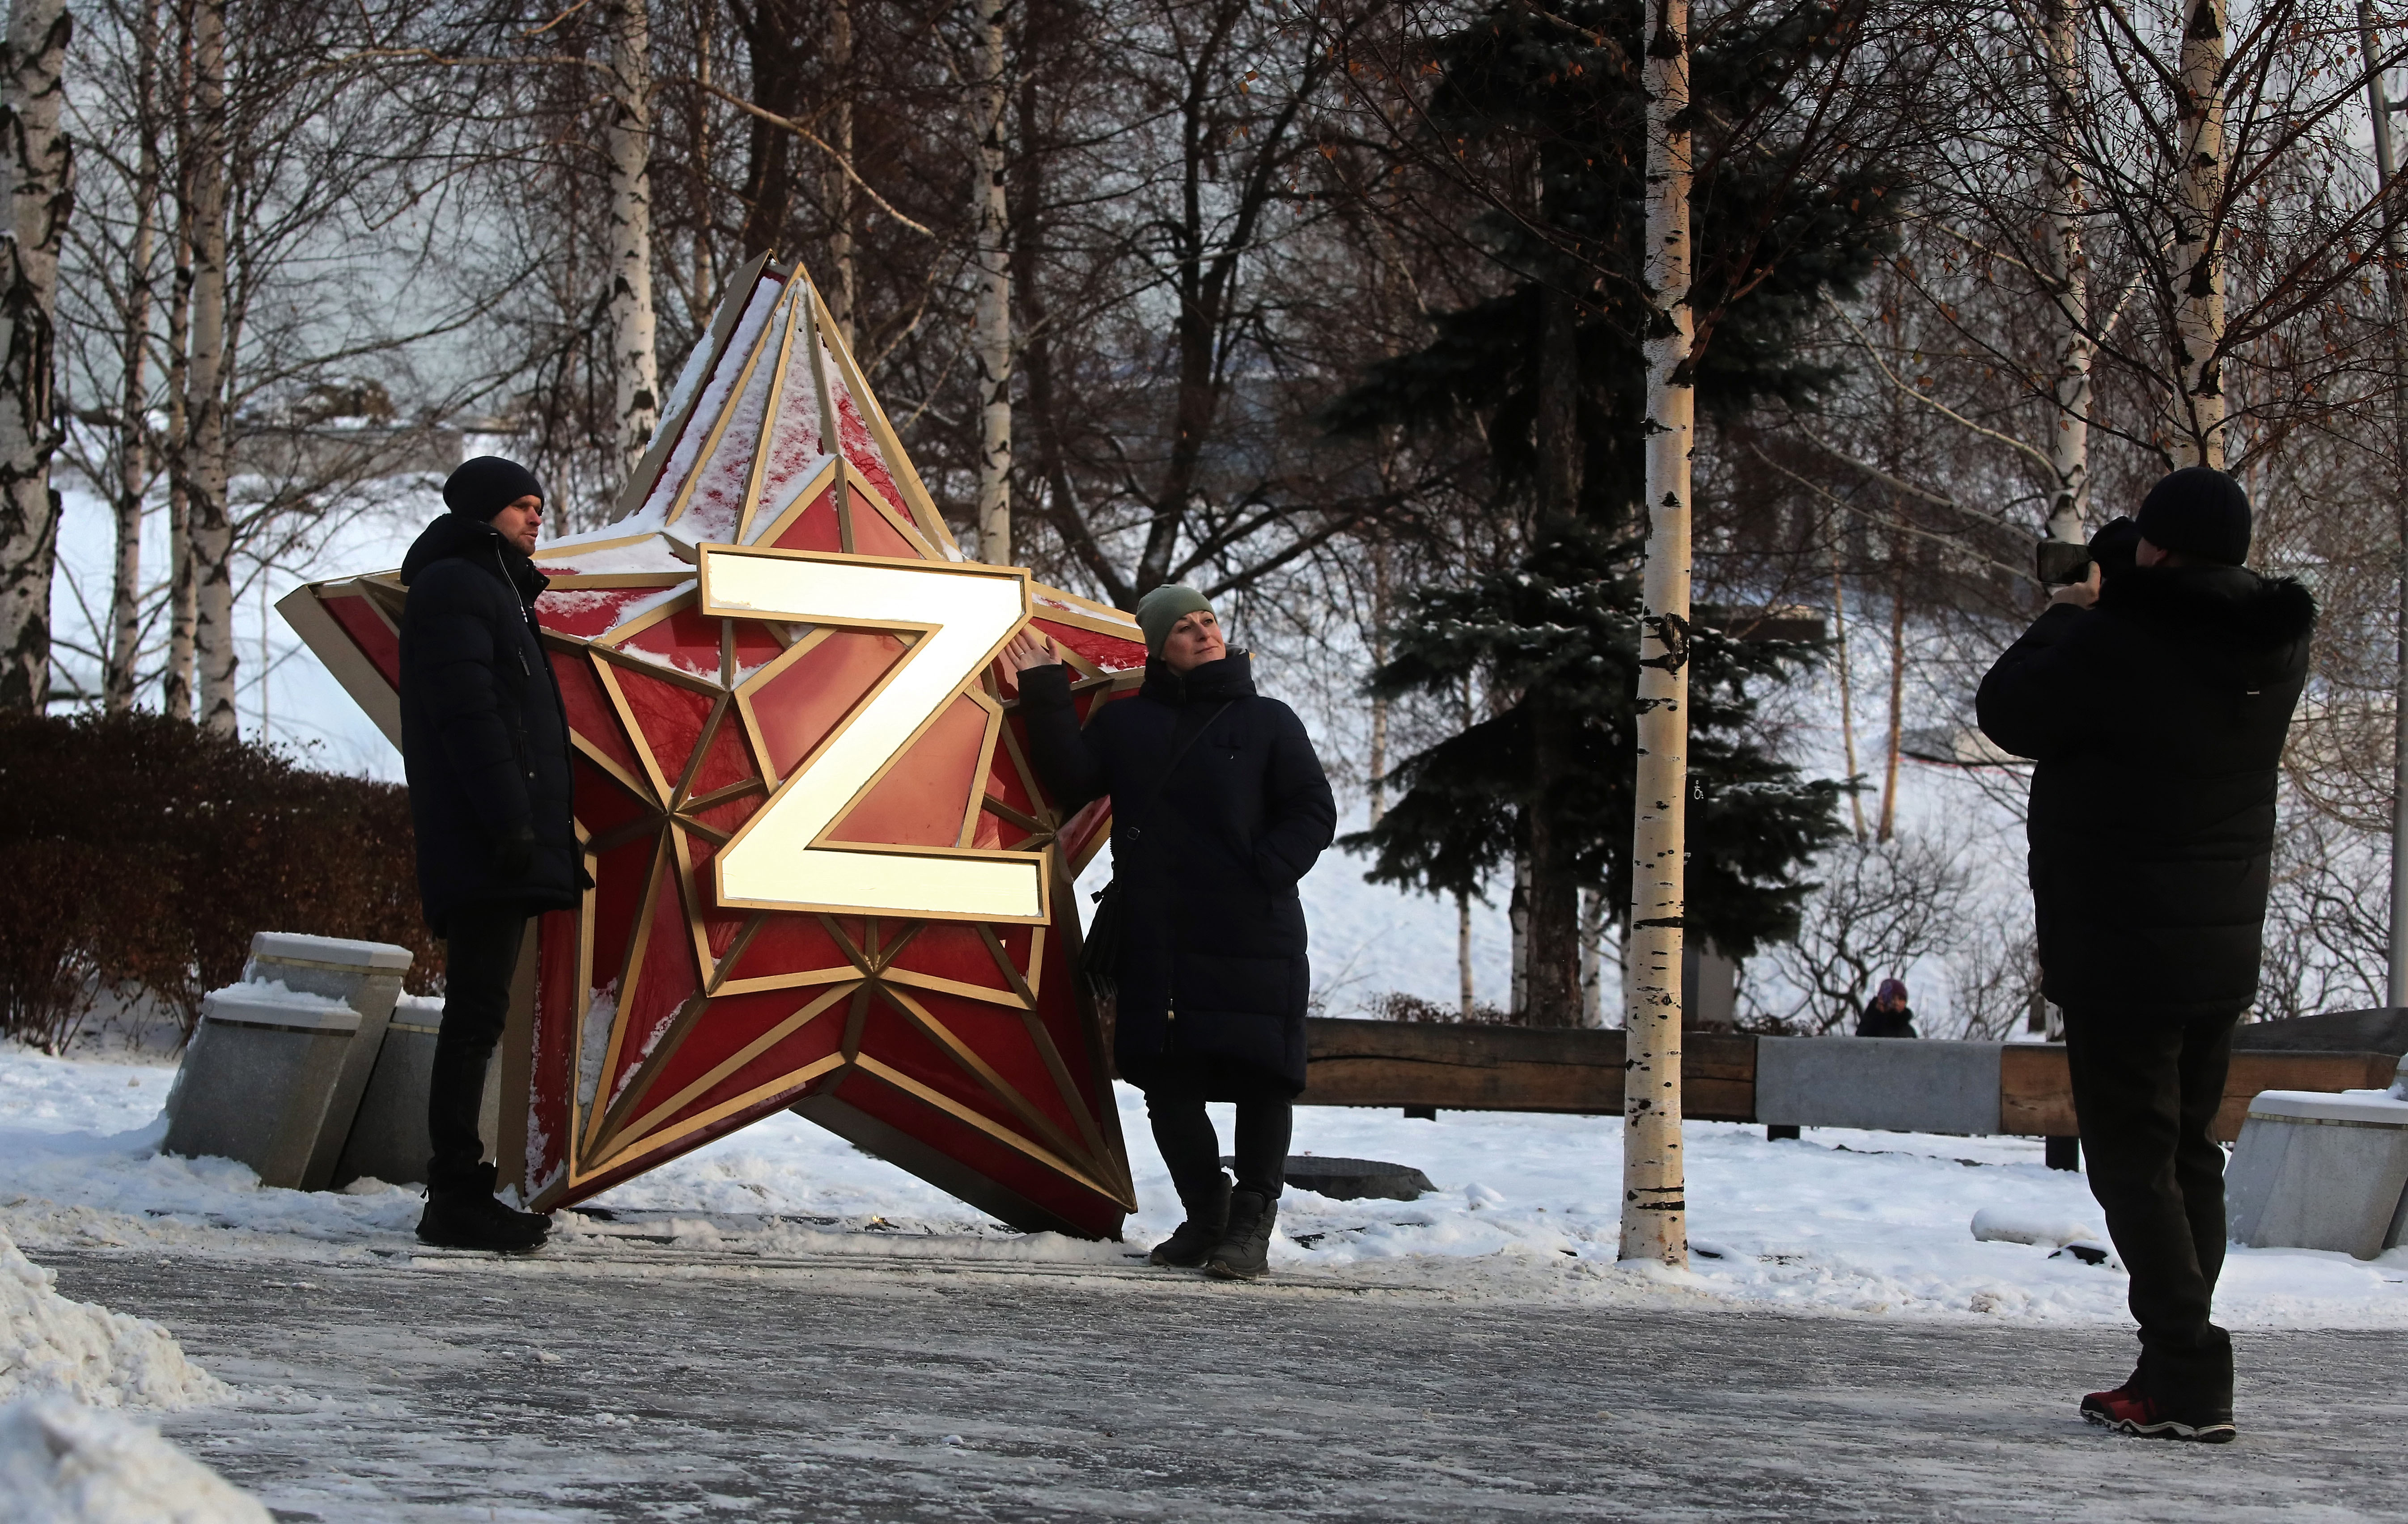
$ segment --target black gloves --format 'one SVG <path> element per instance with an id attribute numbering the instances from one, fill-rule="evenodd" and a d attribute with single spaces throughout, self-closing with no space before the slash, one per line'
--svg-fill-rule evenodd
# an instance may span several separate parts
<path id="1" fill-rule="evenodd" d="M 522 821 L 495 843 L 489 864 L 492 873 L 495 878 L 506 881 L 524 880 L 532 867 L 536 838 L 530 822 Z"/>

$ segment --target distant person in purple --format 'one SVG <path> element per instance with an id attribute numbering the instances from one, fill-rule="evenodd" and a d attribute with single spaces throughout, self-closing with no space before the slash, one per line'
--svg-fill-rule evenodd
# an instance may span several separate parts
<path id="1" fill-rule="evenodd" d="M 1873 998 L 1860 1015 L 1856 1033 L 1858 1037 L 1893 1038 L 1914 1038 L 1919 1035 L 1914 1026 L 1914 1014 L 1908 1002 L 1908 990 L 1902 979 L 1892 977 L 1882 980 Z"/>

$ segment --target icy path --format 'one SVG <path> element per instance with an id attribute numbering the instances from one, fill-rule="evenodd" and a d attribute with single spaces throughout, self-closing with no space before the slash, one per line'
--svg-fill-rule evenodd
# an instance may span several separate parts
<path id="1" fill-rule="evenodd" d="M 408 1267 L 238 1265 L 197 1256 L 115 1251 L 54 1255 L 64 1289 L 161 1319 L 244 1393 L 236 1405 L 176 1416 L 166 1432 L 291 1519 L 351 1524 L 483 1520 L 1297 1519 L 1455 1521 L 1508 1517 L 1758 1520 L 2364 1520 L 2398 1518 L 2396 1438 L 2408 1414 L 2396 1375 L 2408 1346 L 2401 1333 L 2257 1333 L 2241 1338 L 2243 1442 L 2221 1451 L 2124 1439 L 2076 1421 L 2073 1397 L 2128 1369 L 2130 1340 L 2114 1330 L 1791 1317 L 1738 1308 L 1515 1306 L 1436 1294 L 1222 1286 L 1184 1275 L 1081 1280 L 993 1264 L 632 1275 L 543 1261 L 429 1260 Z"/>
<path id="2" fill-rule="evenodd" d="M 1694 1275 L 1676 1285 L 1653 1285 L 1613 1266 L 1621 1127 L 1615 1119 L 1445 1112 L 1435 1123 L 1380 1112 L 1306 1107 L 1297 1113 L 1297 1151 L 1391 1160 L 1421 1167 L 1440 1188 L 1416 1203 L 1332 1201 L 1294 1190 L 1284 1204 L 1275 1263 L 1284 1274 L 1339 1276 L 1352 1283 L 1442 1287 L 1458 1295 L 1666 1304 L 1720 1301 L 1847 1315 L 2123 1324 L 2123 1277 L 2028 1246 L 1973 1241 L 1969 1220 L 1985 1206 L 2052 1220 L 2098 1221 L 2081 1178 L 2042 1167 L 2038 1142 L 1811 1130 L 1803 1143 L 1767 1143 L 1760 1129 L 1700 1122 L 1688 1129 Z M 199 1249 L 214 1254 L 367 1260 L 408 1251 L 420 1204 L 413 1192 L 369 1185 L 345 1195 L 261 1189 L 249 1171 L 227 1161 L 160 1158 L 156 1118 L 173 1072 L 163 1067 L 55 1060 L 0 1047 L 0 1224 L 29 1250 L 92 1246 Z M 1045 1263 L 1062 1270 L 1115 1268 L 1174 1224 L 1177 1210 L 1134 1091 L 1122 1090 L 1123 1118 L 1143 1203 L 1124 1246 L 1008 1233 L 939 1191 L 794 1117 L 774 1118 L 604 1196 L 615 1224 L 561 1218 L 562 1255 L 674 1251 L 677 1259 L 894 1258 Z M 2229 1262 L 2218 1310 L 2236 1328 L 2408 1328 L 2408 1249 L 2366 1265 L 2336 1254 L 2238 1250 Z"/>

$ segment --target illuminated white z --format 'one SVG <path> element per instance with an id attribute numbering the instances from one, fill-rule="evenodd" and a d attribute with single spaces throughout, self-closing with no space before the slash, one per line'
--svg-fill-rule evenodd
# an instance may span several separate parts
<path id="1" fill-rule="evenodd" d="M 921 637 L 885 680 L 736 834 L 714 862 L 722 904 L 765 908 L 832 910 L 910 917 L 1040 921 L 1047 912 L 1042 855 L 957 847 L 873 847 L 825 843 L 826 833 L 1007 641 L 1029 613 L 1026 573 L 1000 568 L 705 547 L 700 549 L 700 604 L 705 616 L 921 633 Z"/>

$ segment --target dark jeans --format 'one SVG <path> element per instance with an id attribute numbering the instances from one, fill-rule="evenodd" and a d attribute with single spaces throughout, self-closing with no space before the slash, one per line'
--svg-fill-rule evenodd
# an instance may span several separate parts
<path id="1" fill-rule="evenodd" d="M 429 1191 L 491 1190 L 491 1184 L 480 1166 L 483 1150 L 479 1125 L 489 1060 L 505 1028 L 512 980 L 530 918 L 514 906 L 464 908 L 452 916 L 446 946 L 445 1001 L 429 1082 L 428 1131 L 432 1152 L 428 1175 Z"/>
<path id="2" fill-rule="evenodd" d="M 1197 1199 L 1222 1168 L 1218 1140 L 1200 1090 L 1154 1089 L 1146 1091 L 1148 1114 L 1157 1146 L 1183 1202 Z M 1237 1189 L 1255 1191 L 1274 1201 L 1283 1189 L 1284 1164 L 1292 1133 L 1293 1102 L 1286 1097 L 1242 1099 L 1236 1102 L 1235 1173 Z"/>
<path id="3" fill-rule="evenodd" d="M 2209 1130 L 2222 1101 L 2237 1014 L 2162 1023 L 2129 1019 L 2109 1010 L 2067 1010 L 2068 1058 L 2089 1183 L 2129 1277 L 2128 1305 L 2140 1327 L 2139 1381 L 2144 1393 L 2183 1409 L 2229 1410 L 2234 1391 L 2230 1336 L 2211 1320 L 2212 1300 L 2227 1245 L 2223 1173 L 2226 1158 Z"/>

